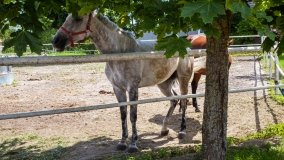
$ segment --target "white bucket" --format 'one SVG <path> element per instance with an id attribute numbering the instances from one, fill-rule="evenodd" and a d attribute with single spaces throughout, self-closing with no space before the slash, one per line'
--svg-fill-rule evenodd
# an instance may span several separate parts
<path id="1" fill-rule="evenodd" d="M 14 77 L 12 71 L 11 73 L 11 68 L 13 67 L 9 66 L 0 66 L 0 85 L 11 85 L 13 83 Z"/>

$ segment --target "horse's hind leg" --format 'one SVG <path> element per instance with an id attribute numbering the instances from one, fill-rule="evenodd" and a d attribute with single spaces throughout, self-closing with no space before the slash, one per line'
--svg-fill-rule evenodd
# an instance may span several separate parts
<path id="1" fill-rule="evenodd" d="M 131 142 L 129 146 L 128 151 L 130 153 L 137 152 L 138 150 L 137 143 L 136 145 L 138 138 L 137 129 L 136 125 L 137 117 L 137 104 L 133 105 L 130 105 L 130 119 L 132 126 L 132 135 Z M 134 87 L 129 90 L 129 100 L 132 101 L 137 101 L 138 99 L 138 87 Z"/>
<path id="2" fill-rule="evenodd" d="M 180 133 L 179 131 L 178 137 L 179 139 L 183 139 L 185 137 L 186 133 L 186 115 L 185 117 L 187 106 L 187 99 L 181 99 L 180 102 L 181 107 L 182 111 L 182 119 Z M 178 78 L 180 86 L 180 89 L 181 95 L 186 95 L 188 92 L 188 85 L 190 78 L 189 76 L 182 76 L 178 77 Z"/>
<path id="3" fill-rule="evenodd" d="M 202 74 L 197 73 L 194 73 L 193 81 L 191 82 L 192 94 L 196 94 L 196 91 L 198 87 L 198 83 L 200 79 L 201 75 Z M 198 106 L 197 99 L 198 98 L 192 98 L 193 107 L 195 108 L 195 112 L 201 112 Z"/>
<path id="4" fill-rule="evenodd" d="M 167 127 L 169 117 L 172 115 L 175 108 L 178 102 L 178 100 L 170 100 L 171 104 L 166 116 L 163 121 L 163 124 L 161 132 L 161 136 L 165 136 L 168 135 L 169 131 Z M 175 79 L 171 78 L 166 81 L 158 85 L 159 88 L 164 95 L 168 97 L 173 96 L 172 88 L 173 80 Z"/>
<path id="5" fill-rule="evenodd" d="M 120 106 L 120 110 L 122 126 L 122 138 L 118 144 L 117 147 L 118 150 L 125 150 L 127 148 L 127 144 L 126 141 L 128 137 L 127 119 L 127 107 L 126 105 L 124 106 Z M 127 100 L 126 95 L 126 91 L 114 86 L 113 89 L 115 94 L 118 101 L 119 102 L 126 102 Z"/>

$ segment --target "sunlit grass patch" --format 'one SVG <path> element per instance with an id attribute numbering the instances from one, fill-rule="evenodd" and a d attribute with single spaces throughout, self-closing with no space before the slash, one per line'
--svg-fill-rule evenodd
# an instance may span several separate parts
<path id="1" fill-rule="evenodd" d="M 261 55 L 261 52 L 259 51 L 250 51 L 242 52 L 238 51 L 240 52 L 236 51 L 234 52 L 232 52 L 229 54 L 235 57 L 242 56 L 257 56 Z"/>
<path id="2" fill-rule="evenodd" d="M 241 138 L 231 138 L 233 137 L 228 138 L 228 146 L 227 159 L 230 160 L 277 160 L 284 159 L 284 123 L 279 124 L 271 125 L 266 128 L 260 132 L 253 134 L 251 134 Z M 277 139 L 273 141 L 275 142 L 270 142 L 274 139 Z M 243 145 L 245 144 L 251 144 L 249 145 Z M 250 143 L 250 142 L 254 142 L 255 143 Z M 260 140 L 258 141 L 255 140 Z"/>
<path id="3" fill-rule="evenodd" d="M 50 160 L 57 159 L 61 156 L 64 151 L 64 148 L 66 144 L 65 140 L 59 137 L 44 138 L 37 135 L 32 134 L 28 134 L 26 135 L 22 135 L 14 137 L 1 137 L 0 140 L 0 154 L 1 160 L 20 160 L 25 159 L 40 160 L 44 159 L 45 160 Z"/>
<path id="4" fill-rule="evenodd" d="M 283 142 L 281 145 L 275 146 L 268 145 L 263 147 L 254 147 L 256 146 L 248 147 L 230 147 L 227 153 L 227 160 L 277 160 L 284 159 L 284 147 Z"/>
<path id="5" fill-rule="evenodd" d="M 268 92 L 271 98 L 279 104 L 284 105 L 284 96 L 280 93 L 281 94 L 277 94 L 276 95 L 275 90 L 274 88 L 270 89 L 269 88 Z M 270 83 L 268 84 L 274 85 L 274 81 L 272 80 L 268 82 Z M 281 81 L 280 79 L 280 84 L 284 84 L 284 79 L 282 79 Z M 283 86 L 282 88 L 284 88 Z"/>
<path id="6" fill-rule="evenodd" d="M 195 159 L 200 157 L 200 150 L 196 148 L 201 148 L 199 147 L 168 147 L 166 148 L 161 148 L 134 154 L 126 154 L 110 157 L 104 159 L 111 160 L 118 160 L 116 159 L 123 160 L 147 160 L 166 159 L 170 159 L 174 157 L 181 157 L 186 158 L 186 159 L 190 157 L 190 159 Z"/>
<path id="7" fill-rule="evenodd" d="M 284 52 L 283 54 L 279 56 L 279 64 L 282 70 L 284 70 Z"/>

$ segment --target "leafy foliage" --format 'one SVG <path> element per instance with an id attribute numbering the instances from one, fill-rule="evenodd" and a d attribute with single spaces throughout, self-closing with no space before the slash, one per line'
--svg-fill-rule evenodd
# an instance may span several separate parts
<path id="1" fill-rule="evenodd" d="M 156 47 L 157 50 L 162 50 L 166 49 L 166 50 L 165 54 L 167 58 L 173 57 L 172 56 L 176 53 L 174 52 L 178 51 L 180 56 L 183 57 L 187 54 L 187 50 L 184 47 L 184 46 L 189 47 L 191 47 L 191 44 L 184 38 L 186 37 L 181 37 L 181 38 L 175 35 L 171 35 L 173 36 L 168 36 L 158 41 L 158 45 Z"/>
<path id="2" fill-rule="evenodd" d="M 42 45 L 41 44 L 39 38 L 37 38 L 37 36 L 32 34 L 31 32 L 27 31 L 20 31 L 22 30 L 15 32 L 12 34 L 11 35 L 12 38 L 5 41 L 4 43 L 4 47 L 3 49 L 4 51 L 9 48 L 13 46 L 14 46 L 14 51 L 19 55 L 17 56 L 22 56 L 23 53 L 26 52 L 26 47 L 28 44 L 32 52 L 34 52 L 40 54 Z"/>
<path id="3" fill-rule="evenodd" d="M 238 0 L 240 1 L 232 1 L 231 5 L 229 5 L 231 6 L 226 8 L 230 10 L 234 13 L 241 13 L 242 18 L 248 18 L 246 17 L 250 16 L 251 11 L 247 4 L 242 1 Z"/>
<path id="4" fill-rule="evenodd" d="M 264 50 L 267 51 L 273 49 L 274 43 L 270 42 L 272 41 L 276 41 L 280 42 L 277 47 L 276 50 L 279 55 L 283 53 L 284 53 L 284 49 L 283 44 L 284 46 L 283 34 L 284 36 L 283 30 L 284 32 L 284 9 L 283 11 L 284 5 L 284 1 L 278 0 L 272 0 L 268 1 L 256 1 L 255 12 L 257 13 L 255 14 L 258 19 L 260 19 L 260 24 L 256 25 L 256 26 L 260 28 L 260 32 L 265 35 L 267 34 L 267 39 L 271 39 L 270 40 L 266 40 L 263 45 L 264 46 Z M 271 27 L 269 29 L 268 25 L 269 26 Z"/>
<path id="5" fill-rule="evenodd" d="M 38 36 L 47 28 L 51 25 L 52 21 L 57 15 L 59 13 L 64 9 L 61 8 L 62 4 L 62 1 L 52 1 L 36 0 L 22 1 L 10 0 L 0 1 L 0 19 L 1 33 L 4 34 L 7 30 L 11 30 L 11 34 L 9 39 L 5 39 L 5 45 L 4 50 L 13 47 L 18 56 L 20 56 L 28 49 L 25 49 L 29 46 L 32 52 L 40 54 L 42 45 Z"/>
<path id="6" fill-rule="evenodd" d="M 201 15 L 200 16 L 205 24 L 208 23 L 212 23 L 214 17 L 218 17 L 218 15 L 224 15 L 225 13 L 225 9 L 221 0 L 221 2 L 215 1 L 202 0 L 198 1 L 191 1 L 185 4 L 182 10 L 181 16 L 184 17 L 191 17 L 195 14 Z"/>
<path id="7" fill-rule="evenodd" d="M 245 0 L 228 0 L 224 1 L 220 0 L 176 0 L 131 0 L 127 1 L 115 0 L 100 0 L 96 1 L 90 0 L 70 0 L 60 1 L 52 0 L 48 1 L 40 0 L 19 1 L 15 0 L 5 0 L 0 2 L 0 20 L 1 32 L 3 33 L 7 30 L 12 30 L 17 36 L 13 36 L 5 43 L 7 48 L 17 45 L 15 52 L 20 56 L 28 45 L 32 46 L 34 52 L 39 53 L 41 46 L 38 37 L 42 32 L 52 26 L 58 28 L 66 16 L 66 12 L 72 13 L 75 16 L 83 15 L 97 9 L 111 16 L 121 27 L 133 31 L 139 38 L 143 33 L 151 31 L 155 33 L 158 37 L 159 42 L 171 44 L 177 44 L 181 42 L 178 47 L 165 45 L 161 45 L 157 48 L 167 50 L 167 55 L 173 55 L 173 53 L 178 52 L 182 55 L 184 54 L 184 48 L 189 46 L 178 38 L 172 38 L 181 31 L 188 32 L 191 28 L 204 30 L 207 35 L 219 36 L 220 32 L 213 22 L 217 17 L 221 17 L 229 12 L 236 14 L 241 14 L 242 18 L 247 20 L 250 24 L 256 28 L 260 34 L 268 36 L 272 41 L 277 40 L 281 42 L 278 48 L 278 53 L 281 53 L 283 49 L 283 43 L 282 39 L 284 23 L 283 12 L 280 8 L 283 8 L 283 1 L 279 0 L 263 1 L 255 1 L 256 5 L 253 9 L 249 8 Z M 17 38 L 28 39 L 30 42 L 17 42 Z M 265 50 L 272 47 L 270 42 L 265 46 Z M 272 32 L 269 26 L 273 26 L 275 30 Z"/>
<path id="8" fill-rule="evenodd" d="M 17 160 L 29 159 L 32 160 L 39 160 L 43 159 L 46 160 L 50 160 L 59 159 L 65 151 L 65 147 L 67 143 L 64 138 L 58 137 L 42 138 L 37 135 L 31 134 L 27 134 L 25 135 L 21 135 L 14 137 L 1 137 L 0 140 L 0 153 L 1 159 L 6 160 L 10 159 Z"/>

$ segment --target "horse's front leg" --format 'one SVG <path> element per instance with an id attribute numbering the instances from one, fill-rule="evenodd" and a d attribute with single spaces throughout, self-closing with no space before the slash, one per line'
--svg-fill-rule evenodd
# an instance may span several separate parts
<path id="1" fill-rule="evenodd" d="M 117 146 L 117 149 L 120 150 L 125 150 L 127 148 L 127 144 L 126 141 L 128 137 L 127 119 L 127 107 L 126 105 L 124 106 L 120 106 L 120 110 L 122 126 L 122 137 L 120 141 Z M 114 92 L 119 103 L 120 102 L 126 102 L 127 100 L 126 95 L 126 91 L 117 87 L 113 87 Z"/>
<path id="2" fill-rule="evenodd" d="M 128 151 L 130 153 L 137 152 L 138 150 L 137 143 L 138 137 L 136 124 L 137 118 L 137 104 L 133 105 L 130 105 L 130 120 L 132 124 L 132 135 L 131 142 L 129 146 Z M 138 99 L 138 87 L 134 87 L 129 90 L 129 100 L 132 101 L 137 101 Z"/>

